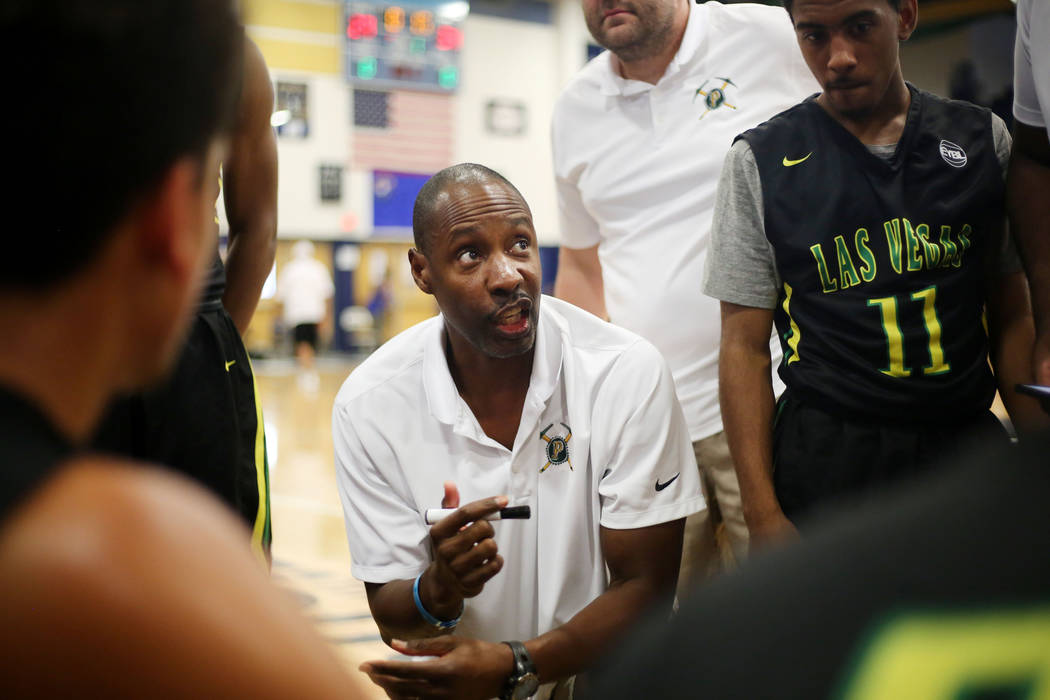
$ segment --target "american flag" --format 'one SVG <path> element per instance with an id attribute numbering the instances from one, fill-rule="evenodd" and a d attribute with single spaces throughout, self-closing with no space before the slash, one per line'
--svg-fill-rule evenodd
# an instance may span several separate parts
<path id="1" fill-rule="evenodd" d="M 392 170 L 402 172 L 433 173 L 452 164 L 453 152 L 452 96 L 448 95 L 406 91 L 384 92 L 354 89 L 354 125 L 351 161 L 356 170 Z"/>

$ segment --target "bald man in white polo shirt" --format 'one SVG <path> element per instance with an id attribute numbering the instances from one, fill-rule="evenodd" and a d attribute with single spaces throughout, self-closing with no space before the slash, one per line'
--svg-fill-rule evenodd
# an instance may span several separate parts
<path id="1" fill-rule="evenodd" d="M 658 352 L 645 340 L 559 300 L 539 296 L 540 266 L 531 213 L 518 191 L 500 175 L 481 166 L 466 163 L 438 173 L 421 189 L 414 213 L 415 248 L 409 254 L 416 285 L 436 299 L 443 313 L 391 339 L 351 374 L 336 399 L 333 422 L 337 470 L 355 576 L 366 583 L 370 607 L 384 637 L 400 653 L 441 657 L 422 662 L 370 661 L 361 668 L 393 697 L 524 698 L 571 697 L 573 680 L 652 602 L 672 593 L 677 576 L 685 517 L 704 507 L 686 426 L 669 371 Z M 483 517 L 505 506 L 530 506 L 531 519 L 488 522 Z M 424 511 L 438 507 L 459 509 L 431 527 L 424 522 Z"/>
<path id="2" fill-rule="evenodd" d="M 693 3 L 689 0 L 582 0 L 585 19 L 596 42 L 609 49 L 590 62 L 565 88 L 555 107 L 552 134 L 554 164 L 560 211 L 561 250 L 554 294 L 647 338 L 662 352 L 672 370 L 711 510 L 689 519 L 679 591 L 718 565 L 714 529 L 723 521 L 730 550 L 721 552 L 725 560 L 744 556 L 749 541 L 737 481 L 722 426 L 718 397 L 719 307 L 701 293 L 701 282 L 718 179 L 724 158 L 735 136 L 820 90 L 799 53 L 790 21 L 782 8 L 751 4 Z"/>

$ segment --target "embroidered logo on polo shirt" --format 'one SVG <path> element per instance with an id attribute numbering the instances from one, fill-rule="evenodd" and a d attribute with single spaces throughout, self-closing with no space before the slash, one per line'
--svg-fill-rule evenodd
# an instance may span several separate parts
<path id="1" fill-rule="evenodd" d="M 572 436 L 572 432 L 570 427 L 564 423 L 560 423 L 567 433 L 563 436 L 556 435 L 548 436 L 547 433 L 554 425 L 553 423 L 547 426 L 541 431 L 540 438 L 547 442 L 545 449 L 547 460 L 544 466 L 540 469 L 540 474 L 553 465 L 559 465 L 567 462 L 570 470 L 573 470 L 570 458 L 568 444 Z"/>
<path id="2" fill-rule="evenodd" d="M 957 168 L 961 168 L 965 166 L 967 162 L 967 156 L 964 150 L 956 144 L 945 140 L 941 140 L 939 146 L 940 155 L 951 166 Z"/>
<path id="3" fill-rule="evenodd" d="M 703 114 L 700 115 L 699 119 L 703 119 L 708 113 L 724 106 L 733 109 L 738 109 L 734 104 L 730 104 L 727 100 L 727 91 L 730 86 L 737 87 L 731 79 L 720 77 L 706 79 L 702 84 L 694 93 L 693 100 L 694 104 L 697 96 L 703 96 L 706 108 Z M 717 87 L 713 85 L 721 80 L 721 85 Z M 713 86 L 705 89 L 710 83 Z"/>

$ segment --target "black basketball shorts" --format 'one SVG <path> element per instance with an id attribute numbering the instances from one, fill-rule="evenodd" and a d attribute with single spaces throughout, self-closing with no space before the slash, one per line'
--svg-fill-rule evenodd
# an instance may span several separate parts
<path id="1" fill-rule="evenodd" d="M 1006 443 L 1010 439 L 999 420 L 989 411 L 964 421 L 939 423 L 881 422 L 878 418 L 850 415 L 802 401 L 785 392 L 778 403 L 773 438 L 774 486 L 778 500 L 786 516 L 793 521 L 818 507 L 846 499 L 873 494 L 890 485 L 951 463 L 979 443 Z"/>
<path id="2" fill-rule="evenodd" d="M 143 393 L 120 398 L 113 404 L 94 441 L 96 448 L 169 467 L 197 481 L 236 511 L 252 530 L 252 550 L 268 557 L 270 538 L 269 480 L 262 420 L 250 361 L 237 329 L 223 308 L 199 312 L 192 322 L 189 335 L 172 372 L 162 385 Z"/>
<path id="3" fill-rule="evenodd" d="M 319 339 L 317 323 L 302 323 L 294 326 L 293 331 L 293 337 L 295 345 L 302 343 L 306 343 L 310 345 L 316 353 Z"/>

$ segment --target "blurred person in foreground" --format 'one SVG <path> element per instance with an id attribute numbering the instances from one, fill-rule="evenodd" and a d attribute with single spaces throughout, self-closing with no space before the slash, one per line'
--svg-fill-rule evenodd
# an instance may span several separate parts
<path id="1" fill-rule="evenodd" d="M 1046 505 L 1050 502 L 1049 435 L 1044 433 L 1017 446 L 984 447 L 862 506 L 849 502 L 812 524 L 805 539 L 752 558 L 742 570 L 694 593 L 669 625 L 665 612 L 655 613 L 646 626 L 632 632 L 621 650 L 604 658 L 590 697 L 603 700 L 715 698 L 858 699 L 928 700 L 932 698 L 1046 698 L 1050 689 L 1050 538 Z"/>
<path id="2" fill-rule="evenodd" d="M 214 249 L 213 205 L 243 58 L 243 32 L 231 2 L 223 0 L 7 0 L 0 9 L 0 60 L 12 69 L 9 82 L 20 103 L 0 116 L 4 133 L 14 136 L 5 148 L 5 162 L 14 176 L 5 190 L 9 244 L 26 252 L 0 260 L 0 622 L 0 673 L 5 697 L 361 697 L 330 651 L 297 613 L 291 600 L 271 587 L 262 568 L 244 546 L 244 528 L 207 494 L 176 475 L 115 458 L 86 453 L 85 446 L 112 394 L 155 383 L 172 364 L 199 291 L 205 260 Z"/>
<path id="3" fill-rule="evenodd" d="M 1011 140 L 1004 122 L 984 107 L 942 99 L 904 81 L 898 48 L 919 21 L 916 0 L 798 0 L 786 3 L 801 51 L 824 91 L 738 137 L 728 154 L 719 187 L 704 292 L 720 300 L 723 318 L 720 369 L 721 404 L 752 537 L 758 542 L 790 537 L 811 512 L 849 494 L 874 493 L 895 481 L 911 478 L 946 456 L 962 454 L 973 440 L 1007 442 L 1007 434 L 990 408 L 998 388 L 1017 432 L 1036 430 L 1048 423 L 1035 402 L 1014 392 L 1016 383 L 1029 381 L 1033 331 L 1027 285 L 1016 250 L 1005 229 L 1005 176 Z M 769 378 L 768 334 L 774 322 L 784 349 L 778 371 L 788 388 L 777 402 Z"/>
<path id="4" fill-rule="evenodd" d="M 578 674 L 596 660 L 643 609 L 664 598 L 668 613 L 680 562 L 684 519 L 704 506 L 685 423 L 666 364 L 649 342 L 560 300 L 540 295 L 541 268 L 531 212 L 515 186 L 483 165 L 461 164 L 439 172 L 424 185 L 416 200 L 413 219 L 415 246 L 408 254 L 417 287 L 434 296 L 442 313 L 390 339 L 351 373 L 337 397 L 332 418 L 337 471 L 355 577 L 365 582 L 370 608 L 385 640 L 401 653 L 439 657 L 431 660 L 369 661 L 361 668 L 393 698 L 442 698 L 572 698 Z M 490 523 L 484 517 L 509 505 L 530 507 L 531 518 Z M 424 519 L 425 510 L 440 507 L 454 511 L 431 526 Z"/>

